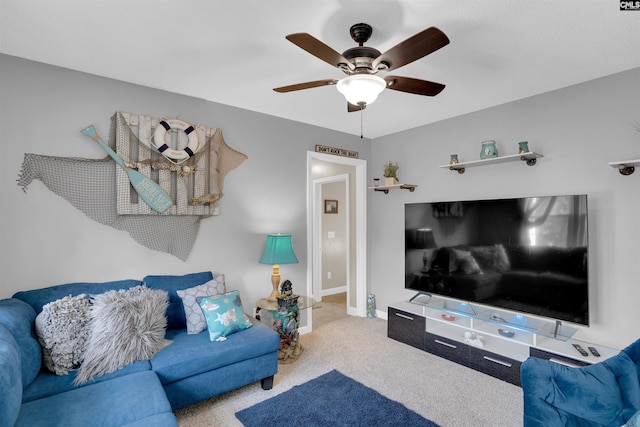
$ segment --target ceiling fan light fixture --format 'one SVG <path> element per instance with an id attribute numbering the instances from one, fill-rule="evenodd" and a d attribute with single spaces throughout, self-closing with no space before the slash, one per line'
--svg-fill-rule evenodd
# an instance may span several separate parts
<path id="1" fill-rule="evenodd" d="M 378 76 L 367 74 L 355 74 L 343 78 L 338 81 L 336 86 L 338 91 L 343 94 L 348 102 L 353 105 L 368 105 L 374 102 L 380 93 L 385 89 L 386 85 L 385 80 Z"/>

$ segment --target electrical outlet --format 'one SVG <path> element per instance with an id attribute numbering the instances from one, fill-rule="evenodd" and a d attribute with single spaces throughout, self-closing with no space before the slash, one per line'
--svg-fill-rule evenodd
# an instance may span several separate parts
<path id="1" fill-rule="evenodd" d="M 327 272 L 327 279 L 331 279 L 332 278 L 332 274 L 331 272 Z"/>

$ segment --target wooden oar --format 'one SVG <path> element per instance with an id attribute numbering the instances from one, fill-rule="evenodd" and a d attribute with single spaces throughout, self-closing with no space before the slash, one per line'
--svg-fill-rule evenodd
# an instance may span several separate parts
<path id="1" fill-rule="evenodd" d="M 165 212 L 173 203 L 171 199 L 161 187 L 152 180 L 137 171 L 127 167 L 123 160 L 105 143 L 97 133 L 94 126 L 92 125 L 80 131 L 84 134 L 90 137 L 100 145 L 127 174 L 132 185 L 137 192 L 148 205 L 154 210 L 160 213 Z"/>

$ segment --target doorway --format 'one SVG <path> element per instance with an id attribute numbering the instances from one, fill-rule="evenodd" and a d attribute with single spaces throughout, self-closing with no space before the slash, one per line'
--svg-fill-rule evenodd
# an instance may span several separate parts
<path id="1" fill-rule="evenodd" d="M 351 228 L 350 173 L 342 173 L 342 174 L 313 179 L 315 206 L 321 206 L 320 213 L 314 217 L 314 246 L 314 250 L 318 255 L 313 267 L 318 274 L 314 274 L 313 287 L 313 294 L 316 301 L 322 301 L 330 295 L 341 294 L 346 298 L 344 302 L 346 314 L 346 303 L 349 299 L 351 291 L 351 265 L 352 251 L 350 227 Z M 353 166 L 341 166 L 340 170 L 346 172 L 352 172 Z M 317 169 L 318 163 L 313 165 Z"/>
<path id="2" fill-rule="evenodd" d="M 347 314 L 364 317 L 366 313 L 366 169 L 366 161 L 313 152 L 308 152 L 307 161 L 308 204 L 307 209 L 307 239 L 308 245 L 307 294 L 319 301 L 321 297 L 322 272 L 321 217 L 324 213 L 324 201 L 321 195 L 321 183 L 318 179 L 340 180 L 339 176 L 349 175 L 345 181 L 349 183 L 349 197 L 345 207 L 348 213 L 349 235 L 347 294 Z M 312 327 L 312 319 L 309 319 L 309 327 Z"/>

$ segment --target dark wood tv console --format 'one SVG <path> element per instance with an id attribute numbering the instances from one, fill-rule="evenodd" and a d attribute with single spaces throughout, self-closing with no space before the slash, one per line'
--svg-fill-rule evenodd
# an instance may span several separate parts
<path id="1" fill-rule="evenodd" d="M 547 359 L 570 366 L 581 366 L 599 362 L 617 354 L 619 350 L 574 339 L 575 329 L 557 323 L 553 321 L 515 313 L 476 304 L 471 305 L 455 300 L 439 297 L 425 298 L 416 302 L 403 301 L 388 307 L 388 337 L 516 385 L 520 386 L 520 367 L 522 362 L 531 356 Z M 573 346 L 576 342 L 586 349 L 593 345 L 600 353 L 602 357 L 581 356 Z M 476 337 L 480 337 L 481 347 L 477 345 Z"/>

